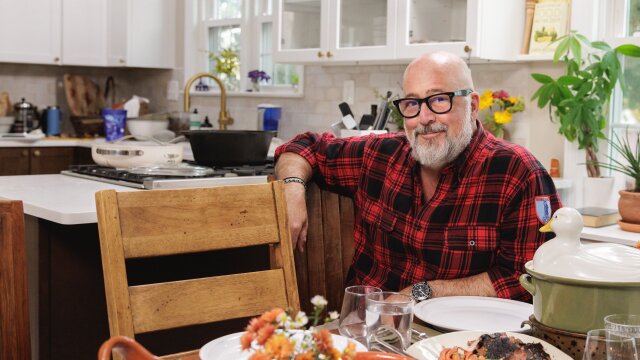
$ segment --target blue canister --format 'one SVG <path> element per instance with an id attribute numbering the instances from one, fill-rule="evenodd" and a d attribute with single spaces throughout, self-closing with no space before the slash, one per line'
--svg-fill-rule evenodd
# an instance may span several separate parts
<path id="1" fill-rule="evenodd" d="M 282 112 L 281 106 L 269 104 L 262 104 L 258 106 L 258 129 L 266 131 L 277 131 L 279 122 L 281 118 Z"/>
<path id="2" fill-rule="evenodd" d="M 127 115 L 127 111 L 123 109 L 117 109 L 105 108 L 101 110 L 101 115 L 104 121 L 105 133 L 106 141 L 113 141 L 118 139 L 124 136 L 126 119 Z"/>
<path id="3" fill-rule="evenodd" d="M 48 106 L 46 110 L 46 135 L 51 136 L 60 135 L 60 124 L 61 112 L 59 106 Z"/>

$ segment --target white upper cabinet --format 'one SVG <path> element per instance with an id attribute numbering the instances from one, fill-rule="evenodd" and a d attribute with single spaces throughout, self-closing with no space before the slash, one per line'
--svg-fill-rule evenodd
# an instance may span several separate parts
<path id="1" fill-rule="evenodd" d="M 396 9 L 395 0 L 275 0 L 275 7 L 277 29 L 274 41 L 277 45 L 274 55 L 274 61 L 279 62 L 308 63 L 336 63 L 358 61 L 364 59 L 394 59 L 394 52 Z"/>
<path id="2" fill-rule="evenodd" d="M 105 66 L 107 63 L 106 51 L 107 27 L 107 23 L 105 15 L 107 12 L 107 0 L 62 0 L 62 63 L 66 65 Z"/>
<path id="3" fill-rule="evenodd" d="M 0 39 L 0 62 L 76 65 L 81 66 L 120 66 L 158 68 L 173 68 L 175 64 L 176 0 L 0 0 L 0 29 L 3 35 Z"/>
<path id="4" fill-rule="evenodd" d="M 153 68 L 171 68 L 175 67 L 176 15 L 176 0 L 109 0 L 109 8 L 107 12 L 108 43 L 107 48 L 107 62 L 109 66 L 119 66 Z"/>
<path id="5" fill-rule="evenodd" d="M 0 50 L 0 62 L 38 63 L 43 64 L 59 64 L 61 56 L 61 0 L 0 0 Z"/>

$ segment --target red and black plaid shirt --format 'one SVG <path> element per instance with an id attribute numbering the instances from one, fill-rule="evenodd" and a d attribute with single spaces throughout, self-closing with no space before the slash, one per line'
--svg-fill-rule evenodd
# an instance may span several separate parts
<path id="1" fill-rule="evenodd" d="M 499 297 L 529 301 L 530 296 L 520 285 L 518 280 L 526 262 L 532 258 L 536 250 L 549 236 L 538 231 L 541 224 L 535 213 L 535 196 L 549 194 L 553 212 L 561 206 L 552 179 L 530 152 L 520 146 L 498 140 L 484 131 L 478 122 L 478 128 L 468 147 L 457 159 L 442 170 L 435 194 L 424 203 L 418 163 L 412 157 L 409 143 L 404 134 L 393 134 L 339 139 L 328 133 L 322 135 L 311 133 L 302 134 L 277 149 L 276 157 L 285 152 L 294 152 L 304 157 L 313 168 L 314 181 L 321 187 L 353 198 L 356 211 L 354 235 L 355 253 L 347 282 L 369 284 L 390 290 L 398 290 L 420 281 L 438 279 L 454 279 L 487 272 Z"/>

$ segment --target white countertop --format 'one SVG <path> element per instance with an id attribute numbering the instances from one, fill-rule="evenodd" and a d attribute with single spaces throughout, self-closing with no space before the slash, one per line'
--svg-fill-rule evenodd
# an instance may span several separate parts
<path id="1" fill-rule="evenodd" d="M 95 192 L 107 189 L 113 189 L 117 191 L 141 191 L 137 189 L 57 174 L 45 175 L 5 176 L 0 177 L 0 198 L 4 199 L 19 200 L 23 202 L 24 212 L 29 215 L 65 225 L 97 223 L 95 200 Z"/>
<path id="2" fill-rule="evenodd" d="M 90 148 L 93 143 L 104 143 L 106 139 L 102 138 L 91 139 L 89 138 L 85 139 L 75 138 L 46 138 L 34 141 L 33 140 L 25 139 L 0 138 L 0 148 L 3 147 L 70 147 L 74 146 Z"/>

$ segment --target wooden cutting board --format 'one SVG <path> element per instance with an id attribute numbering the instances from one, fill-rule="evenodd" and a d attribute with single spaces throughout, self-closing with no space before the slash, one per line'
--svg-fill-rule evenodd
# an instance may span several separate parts
<path id="1" fill-rule="evenodd" d="M 65 88 L 65 93 L 71 116 L 79 116 L 100 115 L 100 109 L 104 107 L 104 101 L 100 91 L 100 87 L 90 79 L 84 76 L 78 75 L 65 74 L 63 77 Z"/>

